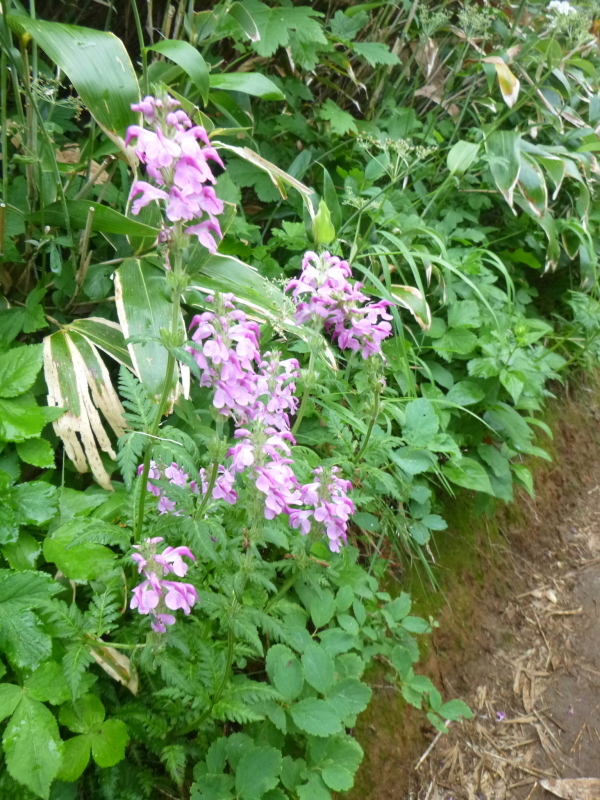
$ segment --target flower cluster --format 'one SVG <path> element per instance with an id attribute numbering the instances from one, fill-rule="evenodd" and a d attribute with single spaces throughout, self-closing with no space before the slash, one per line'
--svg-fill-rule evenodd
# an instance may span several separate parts
<path id="1" fill-rule="evenodd" d="M 213 233 L 221 237 L 221 230 L 216 217 L 223 212 L 223 204 L 210 184 L 216 183 L 208 162 L 212 161 L 223 167 L 223 163 L 215 148 L 211 146 L 205 129 L 200 126 L 195 126 L 184 111 L 177 108 L 180 103 L 169 96 L 162 100 L 147 95 L 142 102 L 132 105 L 132 109 L 143 114 L 145 121 L 152 129 L 134 125 L 127 128 L 126 145 L 136 138 L 135 153 L 157 185 L 139 179 L 132 185 L 131 198 L 136 198 L 132 205 L 132 213 L 137 216 L 142 208 L 157 200 L 165 203 L 165 212 L 167 220 L 172 223 L 198 221 L 184 229 L 185 234 L 197 236 L 201 244 L 212 253 L 216 252 L 217 245 Z M 164 241 L 172 237 L 173 228 L 167 225 L 160 238 Z"/>
<path id="2" fill-rule="evenodd" d="M 164 490 L 152 483 L 151 480 L 157 480 L 166 479 L 172 485 L 184 488 L 189 486 L 189 490 L 196 495 L 205 495 L 208 490 L 209 482 L 204 468 L 200 469 L 198 476 L 199 480 L 191 480 L 188 485 L 189 475 L 177 463 L 173 462 L 163 470 L 155 462 L 151 461 L 148 476 L 147 490 L 155 496 L 160 498 L 157 507 L 160 514 L 169 513 L 180 514 L 175 509 L 177 504 L 168 497 Z M 220 465 L 215 483 L 212 492 L 212 498 L 216 500 L 221 499 L 230 504 L 235 504 L 238 498 L 233 486 L 235 478 L 231 471 Z M 139 465 L 137 472 L 138 476 L 143 472 L 143 465 Z"/>
<path id="3" fill-rule="evenodd" d="M 190 328 L 195 329 L 191 339 L 200 346 L 190 350 L 201 371 L 200 385 L 215 388 L 213 403 L 220 413 L 234 418 L 237 428 L 234 437 L 240 441 L 230 449 L 228 454 L 232 459 L 232 470 L 237 473 L 248 471 L 258 491 L 264 494 L 264 515 L 268 520 L 282 513 L 289 513 L 292 505 L 300 503 L 299 485 L 291 466 L 289 442 L 294 443 L 290 428 L 290 415 L 296 412 L 298 400 L 295 396 L 295 381 L 299 373 L 299 363 L 294 359 L 283 360 L 278 353 L 266 353 L 262 358 L 259 347 L 260 332 L 257 324 L 248 320 L 243 312 L 235 308 L 233 294 L 216 297 L 208 296 L 207 301 L 215 308 L 193 318 Z"/>
<path id="4" fill-rule="evenodd" d="M 552 0 L 548 5 L 547 10 L 555 12 L 558 14 L 567 16 L 571 14 L 576 14 L 578 13 L 576 8 L 572 6 L 568 0 Z"/>
<path id="5" fill-rule="evenodd" d="M 349 282 L 351 272 L 348 262 L 326 252 L 320 255 L 308 250 L 304 255 L 300 277 L 289 282 L 285 291 L 290 291 L 297 302 L 296 321 L 302 323 L 319 320 L 341 348 L 360 352 L 364 359 L 381 352 L 381 342 L 391 334 L 391 315 L 386 311 L 391 302 L 384 300 L 369 303 L 366 295 L 360 291 L 362 284 Z"/>
<path id="6" fill-rule="evenodd" d="M 311 531 L 311 517 L 324 528 L 329 540 L 329 547 L 332 552 L 339 552 L 342 543 L 346 543 L 347 539 L 346 530 L 349 517 L 355 512 L 355 507 L 348 494 L 352 487 L 351 482 L 338 477 L 339 469 L 335 466 L 325 471 L 321 466 L 312 471 L 316 477 L 313 482 L 300 487 L 300 500 L 305 505 L 312 507 L 308 510 L 293 510 L 290 515 L 290 525 L 294 528 L 299 528 L 304 536 Z"/>
<path id="7" fill-rule="evenodd" d="M 187 616 L 198 598 L 195 587 L 191 584 L 168 580 L 165 580 L 163 576 L 171 572 L 178 577 L 185 577 L 188 567 L 183 558 L 195 561 L 195 557 L 187 547 L 167 547 L 160 553 L 156 553 L 156 545 L 163 541 L 162 537 L 147 538 L 142 545 L 133 545 L 138 552 L 133 554 L 132 558 L 138 565 L 138 573 L 145 575 L 145 580 L 133 590 L 133 598 L 130 605 L 132 609 L 137 609 L 140 614 L 152 616 L 151 628 L 158 633 L 164 633 L 167 626 L 172 625 L 176 622 L 175 616 L 167 612 L 182 609 Z"/>

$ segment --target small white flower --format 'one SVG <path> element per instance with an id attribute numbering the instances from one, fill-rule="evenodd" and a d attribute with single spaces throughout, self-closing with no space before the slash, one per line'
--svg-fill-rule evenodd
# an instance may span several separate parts
<path id="1" fill-rule="evenodd" d="M 548 10 L 556 12 L 558 14 L 566 16 L 572 14 L 577 14 L 577 9 L 572 6 L 568 0 L 552 0 L 548 5 Z"/>

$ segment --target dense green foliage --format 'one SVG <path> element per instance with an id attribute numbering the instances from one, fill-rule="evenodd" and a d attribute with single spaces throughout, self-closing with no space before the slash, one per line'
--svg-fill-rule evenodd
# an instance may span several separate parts
<path id="1" fill-rule="evenodd" d="M 417 674 L 418 638 L 436 623 L 412 615 L 410 598 L 389 563 L 430 565 L 445 528 L 440 501 L 458 487 L 475 493 L 481 513 L 512 500 L 515 484 L 532 493 L 531 457 L 545 458 L 543 402 L 570 365 L 594 366 L 600 354 L 597 188 L 600 110 L 597 3 L 468 5 L 378 1 L 360 5 L 223 2 L 201 11 L 181 0 L 160 29 L 133 3 L 139 41 L 139 64 L 112 33 L 34 18 L 15 0 L 3 0 L 0 20 L 2 161 L 0 347 L 0 713 L 3 727 L 0 791 L 3 798 L 139 800 L 161 796 L 213 800 L 323 800 L 351 788 L 363 751 L 350 732 L 371 698 L 367 668 L 377 662 L 390 682 L 437 727 L 469 713 L 464 703 L 444 700 L 429 679 Z M 260 323 L 261 349 L 301 360 L 301 407 L 294 426 L 293 468 L 302 484 L 316 467 L 337 468 L 353 485 L 349 544 L 333 554 L 319 530 L 303 536 L 280 516 L 268 521 L 253 482 L 237 476 L 238 504 L 208 500 L 158 478 L 155 482 L 181 512 L 160 515 L 144 489 L 150 461 L 210 475 L 208 498 L 232 440 L 233 426 L 215 411 L 186 345 L 189 322 L 206 304 L 206 293 L 233 293 L 246 313 Z M 160 221 L 153 205 L 132 217 L 128 195 L 141 166 L 124 141 L 127 127 L 140 121 L 130 107 L 141 95 L 169 92 L 206 131 L 226 164 L 215 189 L 225 203 L 219 253 L 187 246 L 181 265 L 165 270 L 165 249 L 155 247 Z M 384 359 L 342 351 L 312 327 L 298 324 L 284 285 L 298 274 L 304 251 L 327 249 L 347 260 L 369 296 L 391 302 L 393 333 L 383 344 Z M 138 577 L 132 546 L 159 535 L 169 547 L 188 546 L 198 559 L 187 575 L 199 598 L 190 614 L 159 634 L 128 604 Z"/>

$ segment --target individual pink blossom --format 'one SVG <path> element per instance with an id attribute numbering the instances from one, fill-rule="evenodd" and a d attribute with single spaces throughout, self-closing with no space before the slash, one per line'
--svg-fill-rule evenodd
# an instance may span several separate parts
<path id="1" fill-rule="evenodd" d="M 166 627 L 172 625 L 176 623 L 176 618 L 173 614 L 160 613 L 153 615 L 153 619 L 151 623 L 151 626 L 154 631 L 158 633 L 166 633 Z"/>
<path id="2" fill-rule="evenodd" d="M 163 565 L 166 573 L 172 571 L 179 577 L 185 577 L 189 566 L 183 561 L 183 556 L 195 562 L 195 557 L 188 547 L 180 546 L 175 548 L 168 546 L 161 554 L 157 554 L 154 558 L 156 562 Z"/>
<path id="3" fill-rule="evenodd" d="M 185 233 L 189 235 L 196 235 L 200 243 L 213 254 L 217 252 L 217 244 L 211 232 L 215 233 L 220 237 L 222 237 L 220 226 L 216 219 L 211 218 L 198 224 L 186 228 Z"/>
<path id="4" fill-rule="evenodd" d="M 172 610 L 182 609 L 186 615 L 189 615 L 191 608 L 198 599 L 197 592 L 194 586 L 190 584 L 163 580 L 160 587 L 166 592 L 165 597 L 165 603 L 167 607 Z"/>
<path id="5" fill-rule="evenodd" d="M 175 510 L 176 503 L 164 495 L 162 495 L 159 500 L 157 507 L 159 514 L 169 513 Z"/>
<path id="6" fill-rule="evenodd" d="M 166 478 L 169 479 L 170 483 L 177 486 L 184 487 L 186 484 L 189 476 L 173 461 L 170 466 L 165 469 L 164 473 Z"/>
<path id="7" fill-rule="evenodd" d="M 142 196 L 137 199 L 133 202 L 131 211 L 135 215 L 139 214 L 140 210 L 154 201 L 161 200 L 169 200 L 169 195 L 165 191 L 154 186 L 145 181 L 135 181 L 132 187 L 130 194 L 130 199 L 141 193 Z"/>
<path id="8" fill-rule="evenodd" d="M 139 613 L 145 615 L 151 613 L 158 605 L 160 598 L 160 590 L 147 579 L 133 590 L 133 598 L 131 602 L 131 608 L 138 609 Z"/>

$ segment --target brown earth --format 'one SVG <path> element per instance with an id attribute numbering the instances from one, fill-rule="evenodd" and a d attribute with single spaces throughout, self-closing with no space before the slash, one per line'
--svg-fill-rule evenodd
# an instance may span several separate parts
<path id="1" fill-rule="evenodd" d="M 600 778 L 600 612 L 597 608 L 600 591 L 600 392 L 598 384 L 590 382 L 566 390 L 545 417 L 554 432 L 554 440 L 539 443 L 553 455 L 552 463 L 536 467 L 536 498 L 520 494 L 516 503 L 499 510 L 493 517 L 476 516 L 467 496 L 453 502 L 447 511 L 453 528 L 438 537 L 437 576 L 443 591 L 435 596 L 417 573 L 405 577 L 402 586 L 418 597 L 415 611 L 436 616 L 440 625 L 431 638 L 422 671 L 430 676 L 446 697 L 462 697 L 474 710 L 473 720 L 452 725 L 448 734 L 437 736 L 421 713 L 405 705 L 392 689 L 374 679 L 374 702 L 362 718 L 357 733 L 366 753 L 351 800 L 549 800 L 557 796 L 543 789 L 540 782 L 554 778 Z M 568 800 L 600 800 L 600 788 L 591 795 L 575 794 Z"/>

